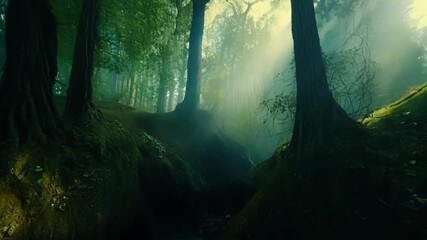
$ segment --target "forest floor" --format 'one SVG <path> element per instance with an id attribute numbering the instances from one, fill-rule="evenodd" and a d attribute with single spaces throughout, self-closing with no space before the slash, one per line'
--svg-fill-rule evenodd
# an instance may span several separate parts
<path id="1" fill-rule="evenodd" d="M 8 166 L 5 171 L 0 172 L 0 239 L 128 239 L 135 234 L 142 239 L 199 239 L 204 235 L 215 235 L 219 225 L 222 232 L 231 213 L 236 213 L 256 190 L 242 179 L 253 165 L 248 159 L 246 151 L 242 146 L 224 134 L 213 124 L 210 114 L 202 110 L 190 116 L 182 116 L 176 113 L 154 114 L 144 113 L 120 104 L 100 103 L 96 106 L 102 114 L 89 119 L 77 119 L 64 125 L 64 142 L 35 141 L 29 142 L 16 153 L 11 154 L 11 149 L 4 146 L 0 149 L 2 163 Z M 63 98 L 57 99 L 59 111 L 63 106 Z M 224 217 L 223 223 L 216 221 Z"/>
<path id="2" fill-rule="evenodd" d="M 148 114 L 120 104 L 97 103 L 102 115 L 89 120 L 78 120 L 66 125 L 63 143 L 45 141 L 28 143 L 11 157 L 10 149 L 0 148 L 1 160 L 11 166 L 0 174 L 0 239 L 128 239 L 134 233 L 142 239 L 307 239 L 326 237 L 331 239 L 427 239 L 427 84 L 415 90 L 397 102 L 376 111 L 362 123 L 367 134 L 363 141 L 356 144 L 342 138 L 329 151 L 327 155 L 335 165 L 321 174 L 318 182 L 309 189 L 300 190 L 289 163 L 293 157 L 284 143 L 272 158 L 255 167 L 249 160 L 245 148 L 221 132 L 208 112 L 200 111 L 191 116 L 183 116 L 175 112 L 162 114 Z"/>
<path id="3" fill-rule="evenodd" d="M 259 180 L 259 190 L 238 215 L 233 218 L 227 230 L 226 239 L 400 239 L 427 239 L 427 83 L 398 101 L 375 111 L 361 123 L 366 134 L 361 141 L 352 141 L 348 139 L 336 139 L 335 145 L 328 147 L 326 156 L 319 156 L 318 162 L 328 162 L 316 175 L 316 182 L 307 184 L 297 176 L 292 163 L 295 157 L 285 144 L 278 150 L 273 158 L 256 167 L 252 173 L 253 177 Z"/>

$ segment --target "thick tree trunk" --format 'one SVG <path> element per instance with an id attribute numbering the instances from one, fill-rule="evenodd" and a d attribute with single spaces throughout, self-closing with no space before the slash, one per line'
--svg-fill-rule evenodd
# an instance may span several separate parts
<path id="1" fill-rule="evenodd" d="M 335 101 L 328 86 L 325 68 L 322 58 L 320 43 L 317 28 L 313 3 L 313 0 L 291 0 L 292 12 L 292 30 L 294 42 L 294 48 L 296 68 L 297 90 L 297 108 L 292 140 L 292 146 L 296 148 L 299 158 L 310 159 L 306 155 L 308 152 L 312 154 L 316 152 L 321 146 L 330 144 L 335 137 L 354 128 L 356 124 Z"/>
<path id="2" fill-rule="evenodd" d="M 67 101 L 65 111 L 65 115 L 68 117 L 72 117 L 86 113 L 93 108 L 92 98 L 93 96 L 92 82 L 94 66 L 94 53 L 97 37 L 97 30 L 99 7 L 99 0 L 85 0 L 83 3 L 76 40 L 73 59 L 73 65 L 70 78 L 68 91 L 67 92 Z"/>
<path id="3" fill-rule="evenodd" d="M 181 109 L 187 112 L 193 112 L 199 108 L 200 102 L 201 74 L 202 48 L 202 44 L 204 29 L 204 23 L 205 11 L 206 5 L 208 1 L 204 0 L 193 0 L 193 9 L 190 33 L 189 42 L 189 53 L 187 67 L 187 80 L 185 96 L 183 101 L 180 105 L 182 106 L 177 106 L 177 110 Z"/>
<path id="4" fill-rule="evenodd" d="M 2 116 L 0 120 L 0 143 L 11 139 L 15 143 L 23 142 L 31 138 L 44 138 L 44 134 L 51 138 L 59 137 L 58 124 L 58 116 L 53 101 L 52 90 L 57 72 L 57 63 L 56 59 L 57 47 L 55 19 L 50 10 L 47 0 L 15 0 L 10 1 L 6 13 L 6 60 L 0 88 L 0 111 Z"/>

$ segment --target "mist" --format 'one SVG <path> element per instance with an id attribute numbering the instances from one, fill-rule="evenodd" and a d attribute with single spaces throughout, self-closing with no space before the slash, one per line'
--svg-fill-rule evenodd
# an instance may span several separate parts
<path id="1" fill-rule="evenodd" d="M 215 61 L 205 61 L 202 89 L 202 102 L 207 109 L 215 113 L 219 123 L 225 132 L 235 138 L 246 146 L 257 161 L 264 160 L 271 156 L 278 145 L 290 138 L 293 121 L 264 121 L 269 112 L 261 103 L 266 99 L 291 92 L 295 88 L 292 64 L 293 49 L 290 18 L 291 18 L 289 1 L 282 1 L 279 5 L 266 1 L 253 5 L 247 17 L 247 21 L 253 22 L 253 26 L 261 26 L 258 30 L 263 32 L 256 36 L 250 26 L 244 26 L 230 36 L 224 36 L 224 32 L 218 25 L 226 26 L 227 22 L 220 19 L 224 15 L 231 19 L 234 15 L 231 4 L 226 2 L 214 1 L 208 9 L 204 43 L 204 58 L 209 59 L 211 54 L 215 54 Z M 352 51 L 361 56 L 357 61 L 363 62 L 368 61 L 372 63 L 369 76 L 372 80 L 369 96 L 357 103 L 355 98 L 339 101 L 346 111 L 350 113 L 348 101 L 353 101 L 352 106 L 365 106 L 364 112 L 352 117 L 359 120 L 372 110 L 396 100 L 419 84 L 425 82 L 426 22 L 427 4 L 419 0 L 377 0 L 373 1 L 360 1 L 349 13 L 332 15 L 329 19 L 318 15 L 319 33 L 324 54 L 329 55 L 339 52 Z M 346 71 L 346 75 L 358 75 L 364 69 L 358 64 L 354 64 Z M 340 87 L 344 88 L 356 76 L 347 76 Z M 212 102 L 212 96 L 206 96 L 208 91 L 218 93 L 217 98 Z M 230 62 L 228 52 L 233 52 L 238 60 Z M 256 43 L 242 51 L 242 45 Z M 229 68 L 218 73 L 218 66 Z M 221 82 L 221 85 L 216 85 L 212 82 Z M 245 5 L 240 3 L 243 10 Z M 335 64 L 340 64 L 338 59 Z"/>
<path id="2" fill-rule="evenodd" d="M 290 2 L 265 0 L 252 3 L 238 0 L 223 1 L 213 0 L 207 5 L 203 46 L 201 100 L 201 108 L 212 112 L 221 129 L 246 147 L 255 163 L 271 157 L 278 145 L 289 140 L 292 132 L 295 106 L 295 83 Z M 330 82 L 335 98 L 353 119 L 361 120 L 374 110 L 398 99 L 426 80 L 427 19 L 427 3 L 422 0 L 360 0 L 341 6 L 339 1 L 317 1 L 316 8 L 319 34 Z M 131 32 L 121 32 L 120 26 L 113 25 L 126 20 L 126 14 L 116 16 L 107 11 L 103 16 L 103 31 L 109 35 L 103 35 L 102 52 L 99 57 L 101 67 L 96 68 L 94 76 L 95 98 L 99 101 L 115 101 L 149 112 L 156 112 L 162 73 L 161 53 L 151 46 L 155 42 L 148 42 L 135 45 L 134 34 L 151 35 L 164 40 L 166 31 L 173 31 L 174 20 L 170 22 L 164 30 L 132 28 Z M 166 74 L 165 111 L 173 111 L 176 105 L 182 101 L 185 90 L 187 54 L 181 54 L 188 49 L 188 37 L 183 30 L 181 36 L 171 48 L 169 69 Z M 74 41 L 69 36 L 70 26 L 59 27 L 60 38 L 59 49 L 62 58 L 59 67 L 59 81 L 57 95 L 64 95 L 71 67 L 71 51 Z M 181 29 L 189 29 L 189 21 L 180 21 Z M 170 19 L 177 18 L 176 13 L 170 11 Z"/>

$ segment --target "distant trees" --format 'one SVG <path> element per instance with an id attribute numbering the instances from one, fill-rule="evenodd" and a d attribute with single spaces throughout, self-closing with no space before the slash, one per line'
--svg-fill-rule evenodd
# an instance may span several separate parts
<path id="1" fill-rule="evenodd" d="M 271 41 L 271 33 L 272 21 L 271 16 L 265 16 L 261 19 L 255 19 L 250 15 L 260 1 L 255 0 L 251 2 L 236 0 L 229 0 L 225 5 L 227 10 L 217 15 L 207 28 L 206 47 L 204 50 L 204 62 L 203 89 L 202 93 L 203 97 L 203 107 L 211 110 L 214 108 L 219 111 L 228 111 L 223 108 L 227 106 L 237 98 L 243 98 L 242 94 L 234 94 L 242 91 L 242 84 L 251 85 L 256 85 L 246 75 L 241 73 L 242 69 L 248 68 L 249 62 L 257 55 L 259 60 L 262 54 L 266 52 L 266 47 Z M 259 103 L 253 92 L 258 91 L 251 86 L 248 91 L 245 91 L 245 96 L 251 95 L 248 100 L 257 107 Z M 257 70 L 253 72 L 250 76 L 260 76 Z"/>
<path id="2" fill-rule="evenodd" d="M 313 0 L 291 0 L 292 16 L 292 32 L 294 43 L 295 62 L 296 66 L 297 94 L 297 101 L 295 121 L 291 145 L 297 152 L 299 158 L 312 154 L 322 146 L 326 146 L 331 143 L 336 136 L 349 131 L 355 128 L 356 124 L 335 101 L 328 86 L 326 71 L 322 56 L 314 9 Z"/>
<path id="3" fill-rule="evenodd" d="M 158 113 L 159 113 L 165 112 L 167 105 L 166 107 L 167 100 L 166 98 L 167 94 L 167 90 L 168 84 L 171 80 L 172 75 L 170 73 L 171 69 L 171 63 L 170 65 L 171 60 L 170 58 L 171 54 L 171 50 L 167 43 L 167 45 L 161 47 L 160 53 L 161 65 L 159 71 L 160 78 L 159 79 L 159 85 L 158 89 L 156 109 Z M 170 44 L 170 41 L 167 42 Z"/>
<path id="4" fill-rule="evenodd" d="M 0 89 L 0 111 L 2 115 L 0 122 L 0 142 L 11 140 L 21 143 L 32 138 L 43 138 L 47 136 L 51 138 L 56 138 L 60 136 L 58 128 L 58 115 L 52 99 L 52 90 L 57 72 L 57 65 L 56 58 L 57 50 L 56 27 L 55 19 L 50 10 L 48 0 L 33 1 L 29 0 L 15 0 L 9 2 L 6 13 L 6 59 Z"/>
<path id="5" fill-rule="evenodd" d="M 183 90 L 185 86 L 185 77 L 186 67 L 188 35 L 191 11 L 191 0 L 162 0 L 130 1 L 113 0 L 103 2 L 103 7 L 100 11 L 100 23 L 99 27 L 100 41 L 96 59 L 95 71 L 100 78 L 94 77 L 94 100 L 112 100 L 153 112 L 163 112 L 171 110 L 183 95 Z"/>
<path id="6" fill-rule="evenodd" d="M 71 74 L 67 94 L 67 98 L 65 110 L 65 114 L 67 117 L 71 117 L 89 112 L 93 105 L 92 101 L 93 96 L 92 81 L 94 66 L 94 51 L 97 39 L 98 16 L 99 12 L 99 0 L 85 0 L 83 3 L 76 39 Z"/>

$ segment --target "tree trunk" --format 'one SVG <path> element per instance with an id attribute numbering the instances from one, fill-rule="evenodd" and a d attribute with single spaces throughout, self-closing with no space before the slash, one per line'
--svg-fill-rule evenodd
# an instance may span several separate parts
<path id="1" fill-rule="evenodd" d="M 83 3 L 76 40 L 73 59 L 73 65 L 70 78 L 69 87 L 67 93 L 67 101 L 65 110 L 65 114 L 68 118 L 87 113 L 93 108 L 92 98 L 93 96 L 92 81 L 94 66 L 94 51 L 97 39 L 97 27 L 99 8 L 99 0 L 85 0 Z"/>
<path id="2" fill-rule="evenodd" d="M 307 157 L 307 153 L 316 154 L 316 151 L 331 143 L 335 137 L 342 133 L 347 132 L 357 126 L 356 124 L 335 101 L 328 86 L 325 68 L 322 58 L 320 43 L 317 28 L 313 3 L 313 0 L 291 0 L 292 12 L 292 28 L 296 68 L 297 90 L 297 107 L 292 140 L 292 145 L 297 151 L 298 158 L 311 159 Z"/>
<path id="3" fill-rule="evenodd" d="M 141 76 L 140 94 L 139 95 L 139 107 L 143 109 L 145 109 L 144 104 L 144 96 L 146 92 L 146 88 L 148 87 L 147 78 L 147 74 L 145 69 L 143 69 L 140 74 Z"/>
<path id="4" fill-rule="evenodd" d="M 124 94 L 124 93 L 126 90 L 126 76 L 123 74 L 121 74 L 121 77 L 120 84 L 121 82 L 120 87 L 120 93 L 123 94 Z M 123 98 L 124 100 L 124 97 Z"/>
<path id="5" fill-rule="evenodd" d="M 135 87 L 135 73 L 132 69 L 131 74 L 129 80 L 129 97 L 127 105 L 129 106 L 133 106 L 134 90 L 135 90 L 134 85 Z"/>
<path id="6" fill-rule="evenodd" d="M 188 51 L 186 45 L 186 43 L 188 42 L 184 41 L 182 52 L 182 63 L 179 70 L 178 83 L 178 97 L 177 102 L 180 103 L 183 99 L 184 95 L 185 79 L 185 73 L 187 69 L 186 62 L 185 64 L 185 59 L 187 59 Z"/>
<path id="7" fill-rule="evenodd" d="M 187 67 L 187 80 L 185 96 L 181 106 L 177 106 L 177 110 L 180 109 L 184 110 L 186 112 L 193 112 L 199 108 L 200 102 L 201 74 L 202 48 L 202 44 L 204 29 L 204 23 L 205 11 L 206 5 L 208 1 L 204 0 L 193 0 L 193 9 L 190 33 L 189 42 L 189 53 Z"/>
<path id="8" fill-rule="evenodd" d="M 110 72 L 109 71 L 110 81 L 109 85 L 110 87 L 110 95 L 114 96 L 115 95 L 117 94 L 117 74 Z"/>
<path id="9" fill-rule="evenodd" d="M 173 109 L 173 106 L 172 106 L 174 102 L 174 92 L 175 86 L 174 86 L 170 88 L 172 89 L 170 90 L 169 91 L 168 99 L 167 110 L 170 111 Z"/>
<path id="10" fill-rule="evenodd" d="M 10 0 L 6 13 L 6 57 L 0 90 L 0 111 L 2 115 L 0 119 L 0 143 L 10 139 L 15 146 L 32 138 L 44 138 L 44 136 L 54 139 L 60 136 L 58 129 L 58 115 L 53 102 L 52 90 L 57 72 L 57 64 L 56 57 L 57 51 L 56 24 L 47 0 L 36 1 L 32 0 Z"/>
<path id="11" fill-rule="evenodd" d="M 134 94 L 132 104 L 132 106 L 137 107 L 138 107 L 139 96 L 140 90 L 140 74 L 139 76 L 138 71 L 136 71 L 135 75 L 135 79 Z"/>
<path id="12" fill-rule="evenodd" d="M 157 113 L 161 113 L 165 112 L 166 106 L 166 99 L 167 91 L 168 79 L 169 75 L 168 73 L 170 65 L 169 64 L 169 57 L 165 49 L 165 47 L 163 47 L 161 59 L 160 78 L 158 90 L 157 101 L 156 107 L 157 107 L 156 111 Z"/>

